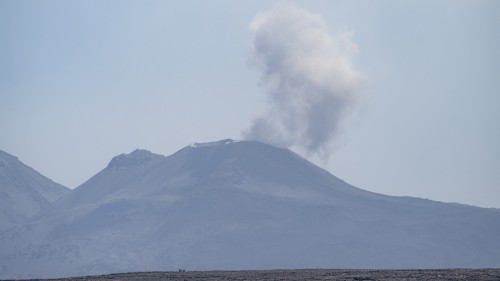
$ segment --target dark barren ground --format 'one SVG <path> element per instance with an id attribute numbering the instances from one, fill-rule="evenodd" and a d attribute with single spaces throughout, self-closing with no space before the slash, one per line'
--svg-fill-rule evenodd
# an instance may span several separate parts
<path id="1" fill-rule="evenodd" d="M 329 269 L 306 269 L 302 270 L 272 270 L 250 271 L 201 271 L 179 272 L 148 272 L 126 273 L 96 276 L 91 276 L 57 279 L 50 280 L 79 281 L 123 280 L 121 281 L 144 280 L 249 280 L 346 280 L 432 280 L 500 280 L 500 269 L 453 269 L 431 270 L 351 270 Z"/>

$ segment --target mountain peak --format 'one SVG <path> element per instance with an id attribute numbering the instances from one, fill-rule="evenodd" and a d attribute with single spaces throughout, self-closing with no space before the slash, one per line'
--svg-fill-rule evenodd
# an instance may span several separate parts
<path id="1" fill-rule="evenodd" d="M 108 165 L 108 167 L 118 167 L 137 166 L 142 164 L 160 158 L 164 157 L 161 155 L 155 154 L 147 150 L 137 149 L 128 154 L 123 153 L 113 158 Z"/>

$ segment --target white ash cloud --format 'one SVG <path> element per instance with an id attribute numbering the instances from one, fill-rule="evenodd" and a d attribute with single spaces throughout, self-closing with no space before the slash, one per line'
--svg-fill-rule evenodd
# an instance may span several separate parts
<path id="1" fill-rule="evenodd" d="M 325 151 L 333 138 L 338 134 L 340 121 L 346 110 L 355 104 L 363 77 L 354 68 L 350 58 L 358 52 L 358 46 L 351 41 L 352 33 L 344 32 L 330 34 L 324 20 L 321 16 L 288 4 L 279 4 L 269 11 L 259 15 L 251 22 L 250 27 L 253 37 L 252 61 L 262 72 L 262 84 L 266 87 L 269 106 L 267 113 L 255 117 L 248 128 L 243 131 L 243 136 L 248 139 L 258 140 L 281 146 L 304 148 L 308 153 L 320 153 Z"/>

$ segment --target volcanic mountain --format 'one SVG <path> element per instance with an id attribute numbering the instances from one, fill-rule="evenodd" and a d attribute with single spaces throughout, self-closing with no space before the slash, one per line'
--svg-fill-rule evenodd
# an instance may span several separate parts
<path id="1" fill-rule="evenodd" d="M 0 150 L 0 229 L 11 226 L 17 223 L 23 222 L 42 209 L 65 194 L 69 192 L 69 189 L 52 181 L 24 164 L 16 157 Z"/>
<path id="2" fill-rule="evenodd" d="M 31 221 L 0 232 L 0 278 L 23 277 L 55 277 L 137 271 L 237 269 L 310 268 L 421 268 L 500 267 L 500 210 L 446 203 L 408 197 L 395 197 L 369 192 L 352 186 L 288 150 L 253 141 L 234 141 L 229 139 L 210 143 L 194 143 L 167 157 L 140 150 L 114 157 L 106 168 L 73 191 L 37 214 Z"/>

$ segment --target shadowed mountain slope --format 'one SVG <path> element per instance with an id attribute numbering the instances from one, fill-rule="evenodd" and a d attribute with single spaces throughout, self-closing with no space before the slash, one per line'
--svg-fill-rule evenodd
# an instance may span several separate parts
<path id="1" fill-rule="evenodd" d="M 50 180 L 31 168 L 22 163 L 18 158 L 0 150 L 0 228 L 5 228 L 17 223 L 23 222 L 28 218 L 65 194 L 69 192 L 69 189 Z"/>

